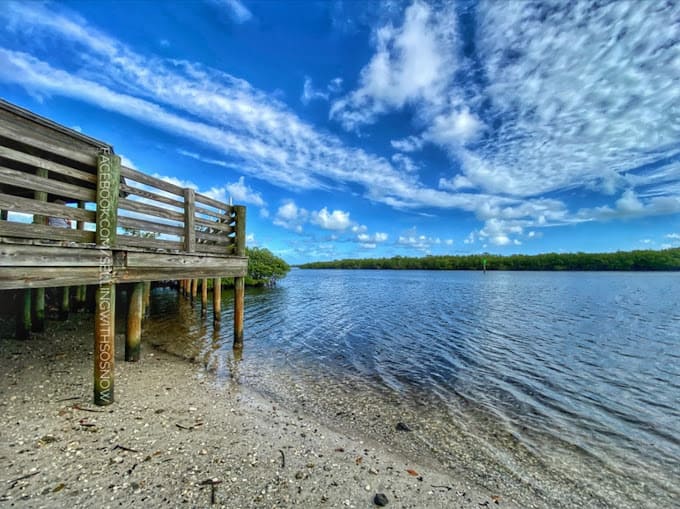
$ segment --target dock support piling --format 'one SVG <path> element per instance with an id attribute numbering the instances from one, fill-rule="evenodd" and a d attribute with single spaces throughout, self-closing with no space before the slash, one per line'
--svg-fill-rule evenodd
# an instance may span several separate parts
<path id="1" fill-rule="evenodd" d="M 31 288 L 27 288 L 22 290 L 18 297 L 16 319 L 16 338 L 22 340 L 29 339 L 31 330 Z"/>
<path id="2" fill-rule="evenodd" d="M 242 348 L 243 342 L 244 312 L 245 286 L 245 277 L 234 277 L 234 348 Z M 246 208 L 243 206 L 234 206 L 233 209 L 235 214 L 236 224 L 235 247 L 234 251 L 236 256 L 246 257 L 246 232 L 245 228 L 246 222 Z"/>
<path id="3" fill-rule="evenodd" d="M 114 370 L 115 348 L 115 285 L 111 283 L 103 283 L 96 289 L 95 329 L 94 400 L 94 404 L 102 406 L 111 404 L 114 400 Z"/>
<path id="4" fill-rule="evenodd" d="M 143 318 L 148 317 L 150 312 L 150 304 L 151 282 L 147 281 L 143 283 L 143 295 L 142 314 Z"/>
<path id="5" fill-rule="evenodd" d="M 86 306 L 86 299 L 87 289 L 86 285 L 80 285 L 76 287 L 75 299 L 74 310 L 77 311 L 82 311 Z"/>
<path id="6" fill-rule="evenodd" d="M 129 299 L 129 306 L 127 320 L 126 340 L 125 347 L 125 360 L 132 362 L 138 361 L 140 357 L 141 337 L 142 320 L 144 304 L 145 290 L 146 283 L 135 283 L 132 287 Z"/>
<path id="7" fill-rule="evenodd" d="M 191 297 L 192 301 L 196 299 L 197 295 L 198 285 L 198 279 L 192 279 L 191 282 Z"/>
<path id="8" fill-rule="evenodd" d="M 67 286 L 62 288 L 60 305 L 58 319 L 64 321 L 68 319 L 70 310 L 70 287 Z"/>
<path id="9" fill-rule="evenodd" d="M 108 405 L 114 402 L 115 326 L 115 284 L 111 282 L 113 260 L 108 256 L 104 256 L 100 262 L 100 271 L 99 284 L 96 291 L 95 306 L 94 369 L 94 404 L 99 405 Z M 117 217 L 120 177 L 120 157 L 112 154 L 107 150 L 103 150 L 97 158 L 97 192 L 95 241 L 98 247 L 109 250 L 116 245 Z"/>
<path id="10" fill-rule="evenodd" d="M 245 278 L 241 277 L 235 277 L 234 282 L 234 348 L 242 347 L 243 343 L 244 309 Z"/>
<path id="11" fill-rule="evenodd" d="M 32 301 L 32 332 L 43 332 L 45 328 L 45 288 L 36 288 L 33 290 Z"/>
<path id="12" fill-rule="evenodd" d="M 214 322 L 221 322 L 221 278 L 213 278 L 213 318 Z"/>
<path id="13" fill-rule="evenodd" d="M 206 316 L 207 312 L 208 300 L 208 279 L 204 277 L 201 281 L 201 312 L 202 316 Z"/>

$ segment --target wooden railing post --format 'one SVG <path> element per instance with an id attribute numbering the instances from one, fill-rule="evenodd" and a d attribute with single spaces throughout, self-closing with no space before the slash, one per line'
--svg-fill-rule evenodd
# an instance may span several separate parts
<path id="1" fill-rule="evenodd" d="M 188 188 L 184 188 L 184 250 L 187 252 L 195 252 L 195 193 L 194 189 Z"/>
<path id="2" fill-rule="evenodd" d="M 117 214 L 120 177 L 120 158 L 105 151 L 98 156 L 97 165 L 96 230 L 95 235 L 96 243 L 101 250 L 99 285 L 96 292 L 94 354 L 94 404 L 99 405 L 108 405 L 114 402 L 115 319 L 115 284 L 111 282 L 112 264 L 113 264 L 111 248 L 115 246 L 116 240 Z"/>
<path id="3" fill-rule="evenodd" d="M 245 277 L 234 277 L 234 348 L 242 347 L 243 341 L 244 313 L 245 285 Z M 236 228 L 235 247 L 234 252 L 235 256 L 245 257 L 246 253 L 246 233 L 245 229 L 246 221 L 246 208 L 243 206 L 233 206 L 236 218 Z"/>
<path id="4" fill-rule="evenodd" d="M 134 284 L 130 293 L 126 335 L 125 352 L 125 360 L 134 362 L 138 361 L 140 357 L 141 329 L 145 283 L 140 282 Z"/>

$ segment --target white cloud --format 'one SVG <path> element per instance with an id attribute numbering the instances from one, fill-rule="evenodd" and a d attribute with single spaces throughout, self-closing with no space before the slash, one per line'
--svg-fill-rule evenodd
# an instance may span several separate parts
<path id="1" fill-rule="evenodd" d="M 379 115 L 389 111 L 402 108 L 407 104 L 424 100 L 432 102 L 440 96 L 450 77 L 449 71 L 456 68 L 455 48 L 456 49 L 454 9 L 443 7 L 436 17 L 430 7 L 424 3 L 417 1 L 406 9 L 402 25 L 396 28 L 390 24 L 380 27 L 375 34 L 376 52 L 361 72 L 359 88 L 333 103 L 330 112 L 331 117 L 339 120 L 346 129 L 350 130 L 375 121 Z"/>
<path id="2" fill-rule="evenodd" d="M 303 229 L 303 225 L 308 219 L 309 213 L 306 209 L 298 207 L 293 200 L 287 200 L 280 206 L 275 215 L 273 222 L 276 225 L 301 233 Z"/>
<path id="3" fill-rule="evenodd" d="M 121 159 L 121 165 L 125 166 L 132 169 L 138 169 L 134 162 L 123 154 L 119 154 L 119 155 Z"/>
<path id="4" fill-rule="evenodd" d="M 323 92 L 319 90 L 314 89 L 311 78 L 309 77 L 305 77 L 302 94 L 300 99 L 305 105 L 314 100 L 328 100 L 329 96 L 328 92 Z"/>
<path id="5" fill-rule="evenodd" d="M 213 4 L 226 10 L 227 13 L 233 21 L 240 23 L 244 23 L 250 20 L 253 16 L 250 10 L 239 0 L 208 0 Z"/>
<path id="6" fill-rule="evenodd" d="M 675 240 L 680 240 L 680 233 L 673 233 L 665 235 L 665 238 L 667 238 Z"/>
<path id="7" fill-rule="evenodd" d="M 418 171 L 419 167 L 411 158 L 400 153 L 398 153 L 393 155 L 391 159 L 395 165 L 403 171 L 407 173 L 415 173 Z"/>
<path id="8" fill-rule="evenodd" d="M 245 184 L 245 179 L 242 175 L 237 182 L 228 183 L 221 187 L 214 187 L 205 193 L 208 197 L 227 203 L 231 197 L 234 204 L 249 204 L 264 208 L 266 204 L 260 193 L 255 191 Z"/>
<path id="9" fill-rule="evenodd" d="M 330 93 L 338 93 L 342 91 L 343 83 L 343 79 L 340 77 L 336 77 L 330 81 L 327 87 L 327 88 Z"/>
<path id="10" fill-rule="evenodd" d="M 421 149 L 423 145 L 423 140 L 415 136 L 410 136 L 403 139 L 397 140 L 391 140 L 390 142 L 393 148 L 402 152 L 413 152 L 417 151 Z"/>
<path id="11" fill-rule="evenodd" d="M 312 212 L 310 219 L 311 222 L 326 230 L 345 230 L 352 225 L 349 212 L 338 210 L 328 211 L 327 206 L 318 211 Z"/>
<path id="12" fill-rule="evenodd" d="M 436 246 L 447 245 L 452 245 L 453 241 L 451 240 L 443 240 L 439 237 L 433 237 L 418 233 L 416 227 L 412 227 L 397 238 L 397 244 L 406 247 L 412 248 L 425 253 L 431 252 L 432 248 Z"/>
<path id="13" fill-rule="evenodd" d="M 376 232 L 375 234 L 361 233 L 357 235 L 357 240 L 361 243 L 367 243 L 374 244 L 386 242 L 390 236 L 386 233 L 382 232 Z"/>
<path id="14" fill-rule="evenodd" d="M 607 205 L 593 208 L 582 209 L 577 212 L 576 217 L 579 220 L 600 220 L 621 219 L 672 214 L 680 212 L 680 196 L 655 196 L 651 198 L 642 199 L 631 189 L 627 189 L 615 203 L 613 208 Z"/>

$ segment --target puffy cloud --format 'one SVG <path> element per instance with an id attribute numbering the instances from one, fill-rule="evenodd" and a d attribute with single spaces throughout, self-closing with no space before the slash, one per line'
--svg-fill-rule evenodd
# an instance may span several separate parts
<path id="1" fill-rule="evenodd" d="M 455 37 L 455 20 L 452 9 L 444 8 L 445 13 L 435 16 L 428 4 L 417 1 L 406 9 L 402 25 L 398 27 L 388 24 L 379 28 L 375 34 L 376 51 L 369 62 L 361 71 L 359 88 L 333 103 L 330 112 L 331 117 L 340 121 L 345 128 L 351 130 L 361 125 L 374 122 L 380 114 L 403 107 L 407 104 L 424 100 L 433 102 L 441 95 L 456 64 L 455 51 L 457 45 Z"/>
<path id="2" fill-rule="evenodd" d="M 266 204 L 260 193 L 255 191 L 245 184 L 245 179 L 242 175 L 237 182 L 228 183 L 221 187 L 214 187 L 205 193 L 208 196 L 225 203 L 231 198 L 234 204 L 251 204 L 263 208 Z"/>
<path id="3" fill-rule="evenodd" d="M 321 210 L 313 212 L 310 217 L 311 222 L 326 230 L 345 230 L 352 225 L 349 212 L 338 210 L 328 211 L 327 207 L 321 208 Z"/>
<path id="4" fill-rule="evenodd" d="M 299 233 L 302 232 L 303 224 L 309 219 L 309 213 L 306 209 L 298 207 L 293 200 L 287 200 L 280 206 L 275 215 L 273 223 L 284 228 L 293 230 Z"/>

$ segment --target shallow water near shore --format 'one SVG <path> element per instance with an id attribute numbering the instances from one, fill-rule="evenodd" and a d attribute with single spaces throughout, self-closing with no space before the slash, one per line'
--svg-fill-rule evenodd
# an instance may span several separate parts
<path id="1" fill-rule="evenodd" d="M 223 324 L 217 329 L 200 315 L 200 305 L 178 298 L 174 290 L 154 289 L 150 321 L 145 322 L 144 338 L 167 350 L 199 362 L 225 384 L 245 384 L 289 406 L 299 408 L 340 429 L 377 440 L 408 455 L 440 464 L 524 505 L 568 507 L 670 507 L 680 496 L 680 338 L 679 273 L 510 273 L 391 271 L 293 271 L 276 289 L 247 291 L 245 348 L 241 356 L 231 351 L 231 300 L 224 299 Z M 413 432 L 395 432 L 396 422 L 407 422 Z"/>

